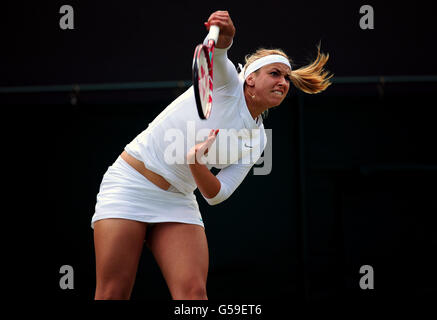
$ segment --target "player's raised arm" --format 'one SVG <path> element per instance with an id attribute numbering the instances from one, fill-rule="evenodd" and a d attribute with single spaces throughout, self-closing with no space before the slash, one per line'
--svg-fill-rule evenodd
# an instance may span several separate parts
<path id="1" fill-rule="evenodd" d="M 235 28 L 228 11 L 217 11 L 209 16 L 208 22 L 205 22 L 205 27 L 209 30 L 212 25 L 217 25 L 220 29 L 218 40 L 215 47 L 216 48 L 214 58 L 214 88 L 218 89 L 225 86 L 235 87 L 238 82 L 238 74 L 234 64 L 229 59 L 227 55 L 227 49 L 232 45 L 235 32 Z"/>

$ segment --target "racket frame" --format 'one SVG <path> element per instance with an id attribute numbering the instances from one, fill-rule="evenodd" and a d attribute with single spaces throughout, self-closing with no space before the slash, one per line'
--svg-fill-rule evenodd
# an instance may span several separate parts
<path id="1" fill-rule="evenodd" d="M 214 53 L 215 45 L 217 41 L 219 33 L 219 27 L 214 25 L 210 27 L 210 31 L 207 38 L 208 40 L 207 45 L 199 44 L 195 49 L 193 60 L 192 72 L 192 76 L 196 106 L 198 111 L 199 117 L 203 120 L 208 119 L 211 113 L 212 105 L 213 77 L 213 65 Z M 205 57 L 207 64 L 207 68 L 208 76 L 208 83 L 207 88 L 209 92 L 206 104 L 207 104 L 205 109 L 202 105 L 202 100 L 200 95 L 199 84 L 199 66 L 202 55 Z"/>

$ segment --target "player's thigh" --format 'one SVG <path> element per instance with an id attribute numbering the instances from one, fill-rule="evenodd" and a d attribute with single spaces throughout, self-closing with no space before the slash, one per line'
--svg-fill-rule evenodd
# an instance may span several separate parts
<path id="1" fill-rule="evenodd" d="M 124 219 L 103 219 L 94 223 L 94 240 L 96 260 L 97 283 L 102 282 L 106 282 L 119 279 L 121 281 L 134 281 L 145 238 L 146 232 L 147 224 L 142 222 Z"/>
<path id="2" fill-rule="evenodd" d="M 205 232 L 203 227 L 198 225 L 181 223 L 157 223 L 150 231 L 147 238 L 148 245 L 152 252 L 170 289 L 183 285 L 187 282 L 194 283 L 206 284 L 209 264 L 209 257 L 207 240 Z"/>

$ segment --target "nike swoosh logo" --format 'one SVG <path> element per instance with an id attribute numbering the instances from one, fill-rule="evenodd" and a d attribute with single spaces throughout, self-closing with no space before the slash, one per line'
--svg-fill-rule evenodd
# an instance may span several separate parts
<path id="1" fill-rule="evenodd" d="M 251 148 L 253 147 L 246 144 L 248 143 L 243 144 L 246 146 L 244 147 Z"/>

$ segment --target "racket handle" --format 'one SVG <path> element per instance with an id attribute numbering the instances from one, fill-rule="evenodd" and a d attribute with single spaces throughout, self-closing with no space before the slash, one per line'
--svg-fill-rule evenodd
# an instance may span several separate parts
<path id="1" fill-rule="evenodd" d="M 212 39 L 216 44 L 218 39 L 220 29 L 219 26 L 215 25 L 211 25 L 210 28 L 209 33 L 207 37 L 208 41 L 210 39 Z"/>

